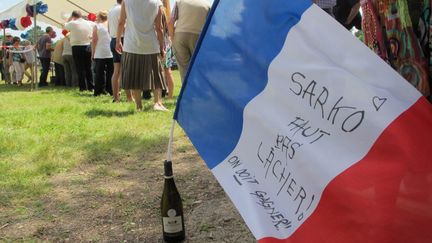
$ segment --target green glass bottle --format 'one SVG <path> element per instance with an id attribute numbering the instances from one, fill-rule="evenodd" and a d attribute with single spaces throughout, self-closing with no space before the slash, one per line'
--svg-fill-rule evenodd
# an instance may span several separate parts
<path id="1" fill-rule="evenodd" d="M 171 243 L 184 241 L 185 237 L 185 230 L 184 223 L 183 210 L 181 198 L 179 193 L 176 187 L 173 176 L 172 163 L 171 161 L 164 161 L 164 177 L 165 177 L 163 194 L 161 201 L 161 213 L 162 219 L 163 239 L 167 242 Z"/>

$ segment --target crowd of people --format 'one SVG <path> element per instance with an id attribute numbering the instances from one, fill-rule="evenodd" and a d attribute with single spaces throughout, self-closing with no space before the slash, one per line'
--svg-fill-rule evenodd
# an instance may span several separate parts
<path id="1" fill-rule="evenodd" d="M 55 71 L 55 85 L 63 85 L 73 87 L 78 86 L 80 91 L 91 91 L 96 96 L 108 94 L 113 97 L 113 102 L 120 102 L 120 90 L 124 88 L 127 101 L 135 102 L 137 110 L 142 110 L 142 97 L 149 98 L 149 92 L 153 91 L 154 103 L 154 110 L 167 111 L 162 101 L 162 95 L 173 98 L 174 88 L 174 81 L 171 70 L 175 57 L 183 80 L 200 33 L 203 27 L 210 8 L 210 2 L 206 0 L 176 0 L 175 10 L 172 15 L 168 0 L 117 0 L 113 8 L 108 11 L 101 11 L 97 13 L 96 21 L 90 21 L 79 11 L 73 11 L 63 27 L 62 38 L 54 44 L 56 33 L 52 27 L 47 27 L 44 35 L 40 37 L 35 46 L 41 66 L 41 72 L 39 80 L 39 86 L 48 86 L 48 75 L 53 62 Z M 6 41 L 4 45 L 10 47 L 5 54 L 12 57 L 12 62 L 8 62 L 2 69 L 7 82 L 21 84 L 23 71 L 25 67 L 21 59 L 25 55 L 34 53 L 22 51 L 19 39 L 13 38 L 10 43 Z M 5 72 L 10 70 L 10 64 L 15 67 L 13 76 Z M 34 58 L 27 62 L 33 66 L 35 62 Z M 14 48 L 15 40 L 18 44 Z"/>
<path id="2" fill-rule="evenodd" d="M 14 37 L 8 33 L 4 38 L 2 46 L 8 47 L 7 51 L 3 48 L 1 49 L 0 54 L 0 71 L 2 80 L 9 84 L 15 84 L 21 86 L 24 76 L 28 77 L 29 80 L 32 81 L 34 74 L 34 63 L 36 62 L 36 58 L 30 41 L 26 40 L 22 40 L 18 37 Z"/>
<path id="3" fill-rule="evenodd" d="M 153 92 L 155 110 L 167 111 L 162 102 L 163 93 L 169 98 L 173 97 L 174 83 L 171 71 L 174 56 L 183 82 L 198 39 L 210 9 L 209 0 L 176 0 L 171 12 L 168 0 L 118 0 L 110 11 L 99 11 L 95 23 L 84 18 L 80 11 L 73 11 L 70 17 L 64 25 L 63 38 L 54 45 L 52 41 L 57 35 L 51 27 L 46 28 L 46 32 L 38 41 L 36 45 L 42 69 L 38 86 L 46 86 L 48 74 L 53 61 L 56 71 L 55 85 L 78 86 L 80 91 L 92 91 L 95 96 L 111 94 L 114 102 L 120 102 L 120 89 L 125 89 L 127 102 L 135 102 L 137 110 L 142 110 L 142 99 L 151 97 L 149 91 Z M 398 0 L 313 0 L 316 4 L 333 17 L 349 30 L 354 27 L 364 32 L 364 42 L 424 95 L 430 97 L 432 59 L 431 54 L 431 0 L 416 1 Z M 7 62 L 1 63 L 2 77 L 6 82 L 21 85 L 25 74 L 31 80 L 34 75 L 26 70 L 32 70 L 36 60 L 29 41 L 25 41 L 23 47 L 20 38 L 7 35 L 3 46 L 11 46 L 7 54 Z"/>

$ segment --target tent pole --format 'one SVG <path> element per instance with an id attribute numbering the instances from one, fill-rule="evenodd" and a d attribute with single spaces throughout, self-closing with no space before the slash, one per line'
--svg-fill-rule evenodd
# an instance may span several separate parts
<path id="1" fill-rule="evenodd" d="M 6 61 L 6 50 L 5 45 L 6 31 L 6 27 L 4 27 L 3 32 L 2 51 L 3 49 L 3 75 L 7 74 L 5 73 L 6 63 L 7 59 Z M 8 80 L 7 76 L 6 78 L 5 76 L 5 80 Z"/>
<path id="2" fill-rule="evenodd" d="M 73 5 L 82 10 L 85 12 L 90 13 L 90 12 L 82 7 L 75 3 L 70 0 L 68 0 L 66 1 Z"/>
<path id="3" fill-rule="evenodd" d="M 41 14 L 42 16 L 55 23 L 61 28 L 62 28 L 63 24 L 48 16 L 44 14 Z"/>
<path id="4" fill-rule="evenodd" d="M 37 51 L 35 47 L 34 51 L 35 59 L 36 61 L 33 68 L 34 68 L 34 75 L 32 85 L 32 89 L 34 85 L 34 87 L 37 91 L 38 87 L 38 72 Z M 34 27 L 33 30 L 34 41 L 33 45 L 36 46 L 38 38 L 37 37 L 37 14 L 36 3 L 33 8 Z"/>

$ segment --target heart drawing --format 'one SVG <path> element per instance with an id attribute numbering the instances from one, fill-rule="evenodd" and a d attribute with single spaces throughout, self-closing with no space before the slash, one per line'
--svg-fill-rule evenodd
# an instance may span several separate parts
<path id="1" fill-rule="evenodd" d="M 376 96 L 374 97 L 373 98 L 373 104 L 376 109 L 376 111 L 379 111 L 382 106 L 387 100 L 387 98 L 381 98 L 377 96 Z"/>

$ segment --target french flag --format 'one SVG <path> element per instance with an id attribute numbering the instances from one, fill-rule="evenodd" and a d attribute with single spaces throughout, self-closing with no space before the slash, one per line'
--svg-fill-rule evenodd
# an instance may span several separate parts
<path id="1" fill-rule="evenodd" d="M 306 0 L 222 0 L 215 1 L 194 56 L 176 109 L 175 118 L 187 134 L 199 153 L 237 208 L 253 234 L 260 243 L 280 242 L 383 243 L 423 243 L 432 241 L 432 108 L 426 99 L 395 71 L 317 6 Z"/>

